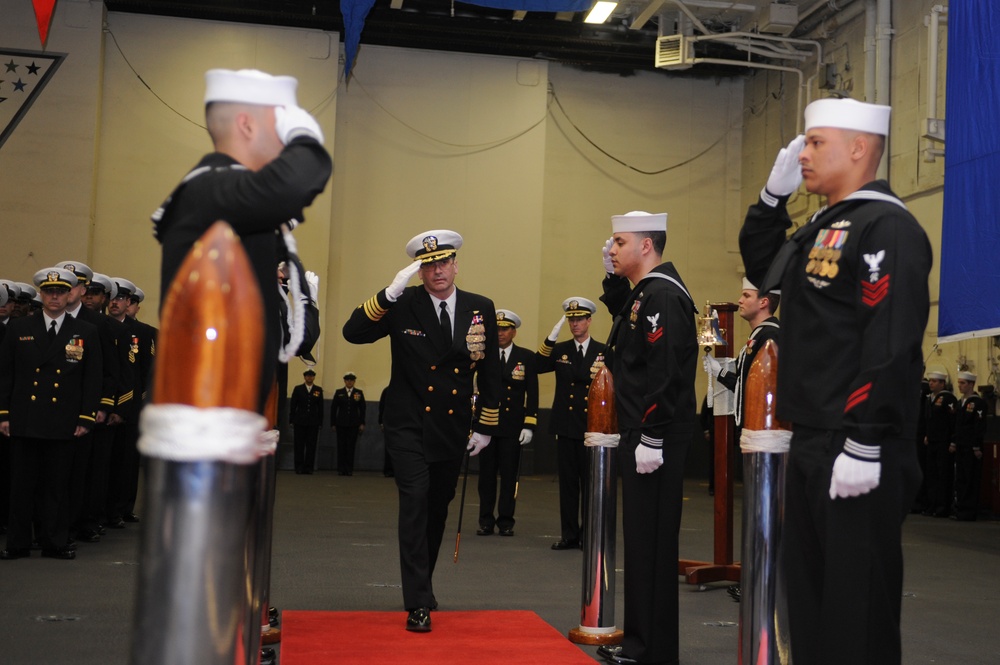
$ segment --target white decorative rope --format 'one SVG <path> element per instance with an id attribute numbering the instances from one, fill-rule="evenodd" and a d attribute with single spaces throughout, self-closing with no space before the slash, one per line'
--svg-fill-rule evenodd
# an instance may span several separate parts
<path id="1" fill-rule="evenodd" d="M 291 293 L 291 301 L 287 310 L 287 322 L 290 333 L 290 338 L 288 344 L 279 350 L 279 361 L 286 364 L 293 358 L 304 337 L 305 317 L 305 308 L 309 303 L 309 296 L 304 297 L 301 290 L 299 270 L 295 261 L 287 261 L 286 266 L 289 272 L 288 282 Z M 298 257 L 297 244 L 292 234 L 283 225 L 282 233 L 288 252 Z M 280 297 L 285 297 L 283 292 Z"/>
<path id="2" fill-rule="evenodd" d="M 261 434 L 267 426 L 267 421 L 262 415 L 245 410 L 225 407 L 201 408 L 180 404 L 150 404 L 143 408 L 140 420 L 140 438 L 138 444 L 139 451 L 146 456 L 178 462 L 203 461 L 220 461 L 235 464 L 248 464 L 257 462 L 260 458 Z"/>
<path id="3" fill-rule="evenodd" d="M 585 446 L 592 447 L 606 447 L 611 448 L 618 447 L 620 438 L 620 434 L 608 434 L 596 432 L 586 432 L 584 439 Z"/>
<path id="4" fill-rule="evenodd" d="M 743 428 L 741 436 L 740 445 L 742 453 L 788 453 L 792 432 L 785 430 L 750 430 Z"/>
<path id="5" fill-rule="evenodd" d="M 278 429 L 272 429 L 261 433 L 258 440 L 259 446 L 258 450 L 260 457 L 265 457 L 269 455 L 273 455 L 276 451 L 280 437 L 280 433 Z"/>

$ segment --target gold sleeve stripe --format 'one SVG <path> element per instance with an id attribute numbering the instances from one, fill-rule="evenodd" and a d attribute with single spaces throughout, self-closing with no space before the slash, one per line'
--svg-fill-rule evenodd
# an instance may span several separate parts
<path id="1" fill-rule="evenodd" d="M 378 321 L 385 315 L 388 310 L 381 307 L 378 303 L 377 295 L 367 300 L 362 306 L 368 318 L 373 321 Z"/>
<path id="2" fill-rule="evenodd" d="M 545 343 L 544 341 L 541 346 L 538 348 L 537 353 L 542 356 L 546 358 L 550 356 L 554 346 L 546 343 L 548 341 L 547 339 Z"/>
<path id="3" fill-rule="evenodd" d="M 525 417 L 524 422 L 525 425 L 537 425 L 537 419 L 536 417 L 528 416 L 529 417 Z"/>
<path id="4" fill-rule="evenodd" d="M 128 401 L 130 401 L 133 397 L 133 391 L 129 391 L 129 392 L 119 396 L 118 405 L 120 405 Z"/>
<path id="5" fill-rule="evenodd" d="M 9 415 L 9 410 L 0 410 L 0 415 Z"/>
<path id="6" fill-rule="evenodd" d="M 108 405 L 112 406 L 115 404 L 115 400 L 112 398 L 102 398 L 100 403 L 103 405 Z"/>
<path id="7" fill-rule="evenodd" d="M 499 425 L 499 408 L 483 408 L 479 419 L 481 424 L 486 425 Z"/>
<path id="8" fill-rule="evenodd" d="M 96 418 L 89 416 L 88 416 L 82 414 L 78 417 L 81 419 L 86 420 L 93 422 L 96 422 Z"/>

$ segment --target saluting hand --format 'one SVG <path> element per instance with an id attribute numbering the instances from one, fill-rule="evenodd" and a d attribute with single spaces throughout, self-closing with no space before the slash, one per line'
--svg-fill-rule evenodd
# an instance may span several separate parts
<path id="1" fill-rule="evenodd" d="M 557 340 L 561 329 L 566 321 L 566 317 L 562 316 L 553 328 L 549 335 L 547 339 L 554 342 Z"/>
<path id="2" fill-rule="evenodd" d="M 421 265 L 419 261 L 413 261 L 397 273 L 391 284 L 385 290 L 386 296 L 391 302 L 395 302 L 405 289 L 408 282 L 419 270 Z"/>
<path id="3" fill-rule="evenodd" d="M 766 191 L 770 194 L 777 197 L 788 196 L 797 190 L 802 181 L 801 167 L 799 163 L 799 156 L 805 146 L 805 135 L 798 135 L 784 148 L 780 150 L 770 173 L 766 186 Z"/>
<path id="4" fill-rule="evenodd" d="M 275 129 L 283 145 L 287 145 L 292 140 L 301 136 L 306 136 L 312 138 L 322 145 L 324 138 L 318 123 L 307 111 L 297 106 L 277 106 L 275 110 Z"/>
<path id="5" fill-rule="evenodd" d="M 610 254 L 610 250 L 614 244 L 614 239 L 612 235 L 606 242 L 602 249 L 603 259 L 603 263 L 606 273 L 613 274 L 614 272 L 614 266 Z"/>

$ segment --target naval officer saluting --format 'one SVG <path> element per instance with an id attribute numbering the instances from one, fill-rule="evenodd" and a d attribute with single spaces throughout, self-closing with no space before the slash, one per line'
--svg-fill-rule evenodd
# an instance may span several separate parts
<path id="1" fill-rule="evenodd" d="M 386 445 L 393 462 L 399 497 L 399 548 L 407 630 L 425 632 L 431 629 L 430 611 L 437 607 L 431 580 L 444 532 L 449 503 L 453 499 L 466 448 L 475 456 L 488 445 L 499 424 L 500 366 L 495 306 L 489 298 L 455 288 L 454 281 L 458 271 L 457 252 L 463 244 L 462 236 L 451 230 L 435 230 L 416 235 L 405 248 L 413 262 L 398 272 L 392 283 L 356 308 L 342 330 L 347 342 L 372 343 L 384 337 L 390 337 L 392 362 L 390 382 L 386 390 L 387 409 L 383 421 Z M 406 288 L 407 281 L 417 273 L 423 285 Z M 472 397 L 478 385 L 478 406 L 473 420 Z"/>

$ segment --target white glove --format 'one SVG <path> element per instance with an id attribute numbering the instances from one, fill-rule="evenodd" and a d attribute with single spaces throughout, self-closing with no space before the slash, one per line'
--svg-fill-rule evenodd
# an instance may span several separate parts
<path id="1" fill-rule="evenodd" d="M 722 370 L 722 366 L 716 358 L 710 355 L 706 354 L 703 359 L 703 366 L 705 371 L 713 377 L 718 377 Z"/>
<path id="2" fill-rule="evenodd" d="M 867 461 L 856 459 L 842 452 L 836 458 L 833 468 L 829 493 L 831 499 L 853 497 L 868 493 L 879 485 L 881 465 L 879 461 Z"/>
<path id="3" fill-rule="evenodd" d="M 635 455 L 637 472 L 641 474 L 651 473 L 663 465 L 662 448 L 654 448 L 641 444 L 637 446 Z"/>
<path id="4" fill-rule="evenodd" d="M 524 446 L 530 443 L 533 437 L 533 431 L 529 429 L 525 428 L 521 430 L 519 437 L 519 441 L 520 445 Z"/>
<path id="5" fill-rule="evenodd" d="M 800 154 L 805 146 L 805 135 L 798 135 L 787 146 L 779 151 L 766 184 L 766 191 L 776 197 L 788 196 L 797 190 L 802 181 L 801 167 L 798 160 Z"/>
<path id="6" fill-rule="evenodd" d="M 308 285 L 312 302 L 318 304 L 318 298 L 319 278 L 317 274 L 311 271 L 306 271 L 305 278 Z"/>
<path id="7" fill-rule="evenodd" d="M 614 266 L 609 252 L 614 243 L 614 239 L 612 235 L 606 242 L 602 249 L 603 259 L 603 263 L 606 273 L 614 273 Z"/>
<path id="8" fill-rule="evenodd" d="M 286 145 L 295 138 L 301 136 L 308 136 L 323 144 L 323 135 L 318 123 L 307 111 L 297 106 L 277 106 L 275 110 L 275 127 L 282 144 Z"/>
<path id="9" fill-rule="evenodd" d="M 470 452 L 470 456 L 477 456 L 484 448 L 488 446 L 491 440 L 491 436 L 476 432 L 471 435 L 467 447 Z"/>
<path id="10" fill-rule="evenodd" d="M 403 292 L 409 280 L 419 271 L 421 263 L 418 261 L 413 261 L 397 273 L 391 284 L 385 290 L 387 299 L 394 303 Z"/>
<path id="11" fill-rule="evenodd" d="M 548 340 L 555 342 L 558 338 L 560 331 L 566 320 L 566 316 L 562 316 L 558 321 L 548 336 Z"/>

